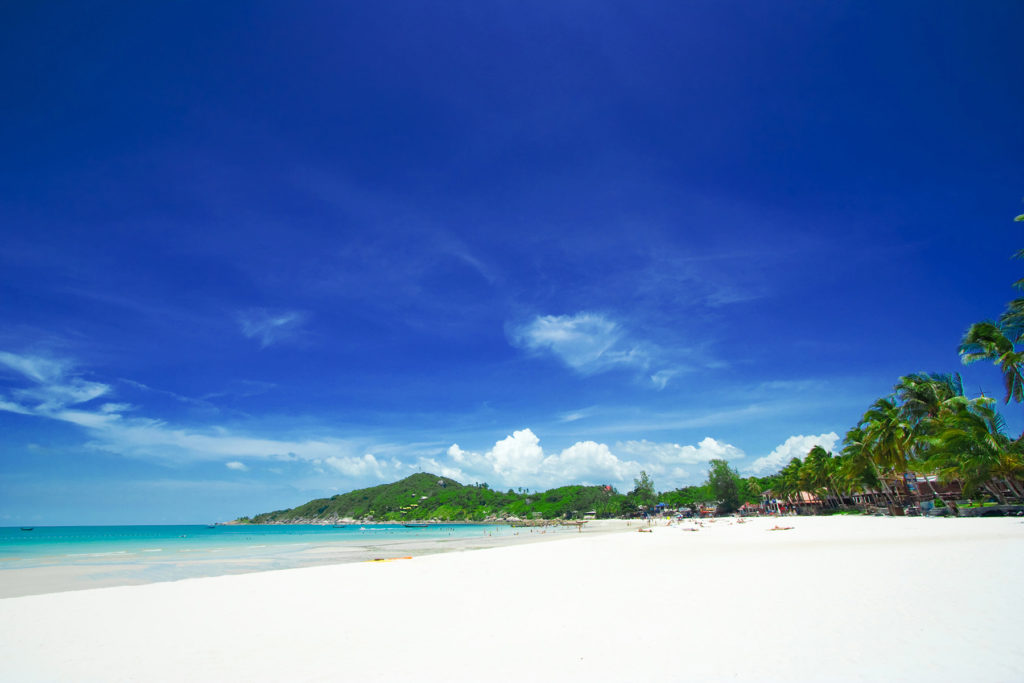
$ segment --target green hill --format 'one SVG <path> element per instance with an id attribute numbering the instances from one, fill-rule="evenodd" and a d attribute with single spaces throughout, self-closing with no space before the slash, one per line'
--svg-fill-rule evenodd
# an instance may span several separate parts
<path id="1" fill-rule="evenodd" d="M 636 511 L 635 501 L 610 487 L 600 486 L 566 486 L 539 493 L 508 491 L 504 493 L 492 490 L 486 484 L 464 485 L 452 479 L 427 473 L 417 473 L 399 481 L 314 500 L 294 508 L 266 513 L 236 520 L 241 523 L 278 523 L 356 519 L 371 521 L 403 521 L 426 520 L 475 521 L 513 516 L 521 518 L 539 517 L 547 519 L 582 516 L 592 510 L 600 517 L 622 516 Z"/>

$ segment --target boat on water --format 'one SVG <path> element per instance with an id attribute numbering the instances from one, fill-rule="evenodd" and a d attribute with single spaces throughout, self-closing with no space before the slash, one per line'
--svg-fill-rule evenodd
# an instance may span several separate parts
<path id="1" fill-rule="evenodd" d="M 409 528 L 424 528 L 429 526 L 429 523 L 423 522 L 410 522 L 406 523 L 403 523 L 403 526 Z"/>
<path id="2" fill-rule="evenodd" d="M 348 526 L 345 524 L 335 524 L 334 523 L 333 528 L 345 528 Z"/>
<path id="3" fill-rule="evenodd" d="M 34 529 L 34 527 L 20 527 L 21 531 L 33 531 Z"/>

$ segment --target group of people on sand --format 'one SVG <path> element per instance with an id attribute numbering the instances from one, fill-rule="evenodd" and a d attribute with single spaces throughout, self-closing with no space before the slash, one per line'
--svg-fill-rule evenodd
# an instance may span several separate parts
<path id="1" fill-rule="evenodd" d="M 697 532 L 700 528 L 704 528 L 706 523 L 710 524 L 719 521 L 715 518 L 687 520 L 692 525 L 684 526 L 682 518 L 669 518 L 663 526 L 674 527 L 682 531 Z M 780 526 L 777 522 L 774 526 L 767 530 L 774 531 L 791 530 L 796 527 L 790 526 Z M 751 521 L 738 516 L 734 519 L 736 524 L 745 524 Z M 652 528 L 644 528 L 642 527 L 637 530 L 640 532 L 651 532 Z M 728 521 L 727 524 L 731 525 L 734 521 Z"/>

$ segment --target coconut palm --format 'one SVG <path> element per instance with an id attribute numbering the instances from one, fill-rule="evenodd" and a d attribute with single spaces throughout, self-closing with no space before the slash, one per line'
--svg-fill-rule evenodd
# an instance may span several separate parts
<path id="1" fill-rule="evenodd" d="M 992 407 L 993 399 L 982 397 L 974 399 L 960 397 L 952 401 L 951 410 L 942 417 L 935 434 L 931 436 L 928 462 L 942 481 L 961 480 L 965 493 L 971 495 L 983 489 L 991 494 L 1001 503 L 1006 503 L 1000 484 L 1004 484 L 1019 498 L 1021 494 L 1017 481 L 1024 471 L 1024 464 L 1019 447 L 1006 436 L 1004 419 Z"/>
<path id="2" fill-rule="evenodd" d="M 798 495 L 802 488 L 800 473 L 802 462 L 799 458 L 794 457 L 788 464 L 779 471 L 772 493 L 775 498 L 783 500 L 792 498 Z"/>
<path id="3" fill-rule="evenodd" d="M 951 399 L 964 396 L 962 379 L 959 374 L 916 373 L 901 378 L 894 388 L 895 393 L 900 403 L 900 410 L 910 429 L 907 445 L 907 460 L 916 468 L 927 459 L 927 453 L 930 443 L 928 438 L 934 434 L 941 417 L 951 409 Z M 933 496 L 937 493 L 927 476 L 925 480 Z"/>
<path id="4" fill-rule="evenodd" d="M 912 424 L 917 424 L 924 420 L 937 417 L 944 408 L 947 401 L 954 397 L 964 395 L 962 379 L 959 373 L 944 374 L 936 373 L 915 373 L 901 378 L 894 389 L 905 418 Z"/>
<path id="5" fill-rule="evenodd" d="M 837 505 L 843 505 L 843 499 L 837 484 L 838 476 L 838 460 L 834 458 L 832 454 L 819 445 L 815 445 L 809 452 L 800 469 L 800 477 L 806 490 L 814 493 L 824 500 L 830 497 L 835 499 Z"/>
<path id="6" fill-rule="evenodd" d="M 882 482 L 887 477 L 900 478 L 909 469 L 908 458 L 913 438 L 912 426 L 906 421 L 899 405 L 893 395 L 876 400 L 863 416 L 860 426 L 878 477 Z"/>
<path id="7" fill-rule="evenodd" d="M 1024 301 L 1021 307 L 1011 308 L 1003 316 L 1004 324 L 988 321 L 972 324 L 963 338 L 959 347 L 959 353 L 964 365 L 983 360 L 990 360 L 1001 368 L 1006 394 L 1003 402 L 1008 403 L 1011 399 L 1018 402 L 1024 400 L 1024 354 L 1015 350 L 1015 343 L 1020 341 L 1019 331 L 1016 336 L 1013 331 L 1024 322 Z"/>
<path id="8" fill-rule="evenodd" d="M 865 429 L 858 425 L 847 432 L 844 438 L 844 444 L 839 472 L 839 477 L 844 483 L 846 490 L 873 491 L 881 491 L 890 504 L 894 504 L 895 500 L 887 483 L 880 473 L 873 454 Z"/>

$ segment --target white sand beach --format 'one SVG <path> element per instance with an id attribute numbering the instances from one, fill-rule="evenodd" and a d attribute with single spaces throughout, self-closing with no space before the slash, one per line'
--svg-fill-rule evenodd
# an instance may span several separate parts
<path id="1" fill-rule="evenodd" d="M 21 681 L 469 681 L 576 680 L 599 681 L 1019 681 L 1024 675 L 1024 652 L 1018 634 L 1024 599 L 1018 585 L 1024 569 L 1024 522 L 1018 519 L 832 518 L 755 519 L 743 525 L 722 519 L 691 532 L 682 527 L 655 527 L 654 533 L 588 533 L 555 541 L 422 556 L 407 560 L 335 565 L 0 599 L 0 680 Z M 776 522 L 794 529 L 771 532 Z"/>

